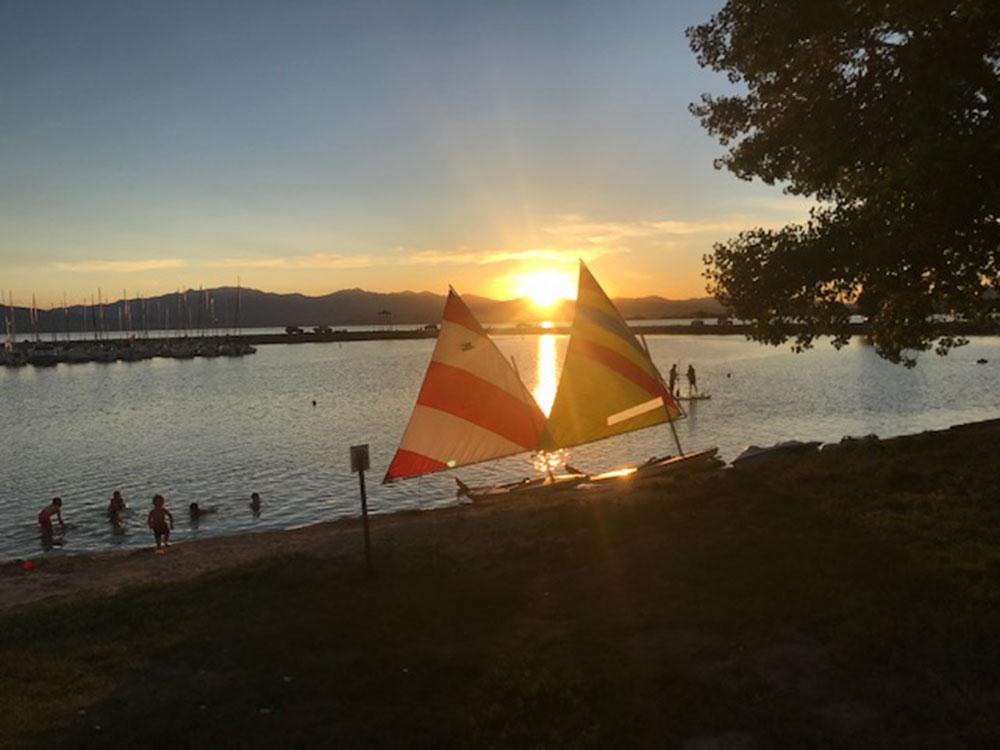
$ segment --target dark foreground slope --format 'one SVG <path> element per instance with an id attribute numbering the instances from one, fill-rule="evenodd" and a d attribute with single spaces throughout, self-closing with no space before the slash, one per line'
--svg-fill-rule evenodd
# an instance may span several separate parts
<path id="1" fill-rule="evenodd" d="M 310 554 L 274 558 L 176 583 L 129 589 L 108 598 L 21 607 L 0 619 L 0 747 L 211 747 L 398 746 L 669 747 L 1000 747 L 1000 465 L 995 456 L 1000 427 L 989 425 L 828 451 L 809 459 L 752 473 L 725 472 L 679 485 L 629 492 L 573 495 L 557 504 L 484 506 L 376 523 L 377 570 L 368 578 L 355 557 L 356 531 L 347 529 Z"/>

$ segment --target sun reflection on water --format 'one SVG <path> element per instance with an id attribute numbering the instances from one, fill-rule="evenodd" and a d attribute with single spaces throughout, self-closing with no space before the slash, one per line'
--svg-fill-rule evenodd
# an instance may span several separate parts
<path id="1" fill-rule="evenodd" d="M 557 353 L 555 336 L 550 334 L 538 335 L 538 347 L 537 360 L 538 364 L 536 385 L 531 393 L 545 415 L 549 415 L 556 395 L 558 383 Z"/>

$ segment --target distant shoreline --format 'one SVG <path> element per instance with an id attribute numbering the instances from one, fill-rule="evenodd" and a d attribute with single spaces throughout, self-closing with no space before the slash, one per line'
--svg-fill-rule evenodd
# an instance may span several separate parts
<path id="1" fill-rule="evenodd" d="M 437 338 L 437 330 L 412 330 L 350 331 L 343 330 L 326 333 L 304 332 L 300 334 L 242 334 L 239 339 L 253 345 L 313 343 L 421 339 Z M 637 335 L 681 335 L 748 336 L 753 327 L 746 324 L 717 324 L 705 322 L 700 325 L 696 323 L 681 324 L 629 325 Z M 570 326 L 557 326 L 523 325 L 516 327 L 497 327 L 483 326 L 493 336 L 554 335 L 568 336 L 570 332 Z M 957 336 L 987 336 L 1000 335 L 1000 328 L 967 324 L 952 324 L 943 329 L 942 334 Z M 851 336 L 863 336 L 870 332 L 866 323 L 850 323 L 849 328 Z"/>
<path id="2" fill-rule="evenodd" d="M 151 340 L 160 343 L 214 341 L 240 342 L 247 345 L 362 342 L 367 341 L 436 339 L 439 331 L 434 323 L 419 328 L 409 323 L 399 323 L 404 327 L 368 328 L 360 330 L 352 324 L 350 328 L 335 328 L 331 326 L 299 325 L 294 333 L 278 331 L 260 332 L 252 328 L 245 332 L 206 331 L 183 335 L 165 335 L 161 329 L 151 329 L 147 332 L 106 331 L 98 338 L 66 338 L 64 334 L 53 331 L 40 331 L 42 344 L 72 348 L 102 343 Z M 751 324 L 729 322 L 717 323 L 715 317 L 700 318 L 678 318 L 676 322 L 658 322 L 646 324 L 640 319 L 629 320 L 629 326 L 636 335 L 665 336 L 749 336 L 754 328 Z M 484 328 L 493 336 L 558 335 L 567 337 L 570 333 L 570 324 L 506 324 L 497 325 L 484 324 Z M 1000 324 L 976 324 L 964 322 L 943 324 L 939 336 L 1000 336 Z M 848 325 L 849 336 L 866 336 L 871 332 L 867 323 L 851 321 Z M 36 344 L 31 334 L 21 332 L 14 348 L 25 351 Z M 793 336 L 800 327 L 791 325 L 789 332 Z"/>
<path id="3" fill-rule="evenodd" d="M 188 340 L 235 340 L 252 345 L 360 342 L 366 341 L 435 339 L 439 333 L 436 329 L 410 329 L 356 330 L 337 329 L 320 333 L 305 329 L 300 333 L 248 333 L 177 337 L 149 337 L 161 342 Z M 696 322 L 690 323 L 639 325 L 634 324 L 629 327 L 638 335 L 747 336 L 753 330 L 749 324 Z M 548 326 L 522 324 L 518 326 L 484 327 L 492 336 L 558 335 L 565 336 L 570 334 L 570 326 Z M 942 328 L 942 335 L 967 336 L 1000 336 L 1000 327 L 957 323 Z M 852 336 L 864 336 L 870 332 L 866 323 L 849 323 L 849 331 Z M 78 346 L 94 343 L 94 339 L 53 342 L 63 345 Z M 124 336 L 106 335 L 104 340 L 125 340 Z M 28 346 L 30 342 L 18 342 L 17 347 Z"/>

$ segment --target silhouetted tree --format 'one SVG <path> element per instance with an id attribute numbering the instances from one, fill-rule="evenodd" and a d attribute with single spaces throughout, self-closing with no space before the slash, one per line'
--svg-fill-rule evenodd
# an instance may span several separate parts
<path id="1" fill-rule="evenodd" d="M 946 312 L 967 320 L 983 321 L 994 307 L 1000 274 L 1000 4 L 997 0 L 816 0 L 730 0 L 707 23 L 688 29 L 687 35 L 701 65 L 727 74 L 735 93 L 718 96 L 706 95 L 690 109 L 728 151 L 716 163 L 742 179 L 784 184 L 786 192 L 818 199 L 808 222 L 776 230 L 754 229 L 715 246 L 706 261 L 709 290 L 739 318 L 753 321 L 752 338 L 775 345 L 794 338 L 796 350 L 810 346 L 816 336 L 829 334 L 838 348 L 848 340 L 848 303 L 864 302 L 878 354 L 892 361 L 913 364 L 905 349 L 928 349 L 935 341 L 940 354 L 963 341 L 943 334 L 932 315 Z M 801 331 L 789 326 L 791 318 L 805 324 Z"/>

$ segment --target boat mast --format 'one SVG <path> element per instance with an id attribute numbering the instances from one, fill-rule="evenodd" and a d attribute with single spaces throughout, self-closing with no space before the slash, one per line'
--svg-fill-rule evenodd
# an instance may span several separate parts
<path id="1" fill-rule="evenodd" d="M 234 331 L 237 336 L 241 334 L 240 324 L 241 302 L 241 280 L 239 276 L 238 277 L 236 295 L 236 299 L 234 323 Z"/>
<path id="2" fill-rule="evenodd" d="M 683 456 L 684 454 L 674 422 L 665 400 L 663 404 L 667 418 L 667 422 L 669 426 L 678 451 L 679 456 Z M 640 334 L 640 339 L 648 359 L 652 363 L 661 385 L 663 385 L 663 378 L 652 359 L 646 339 L 645 334 Z M 681 409 L 679 403 L 677 408 Z M 672 399 L 674 394 L 670 394 Z"/>
<path id="3" fill-rule="evenodd" d="M 6 340 L 5 344 L 8 351 L 13 351 L 15 342 L 14 333 L 13 310 L 13 302 L 12 293 L 8 293 L 7 303 L 4 310 L 4 316 L 6 332 Z M 0 292 L 0 299 L 4 295 Z"/>
<path id="4" fill-rule="evenodd" d="M 30 312 L 30 322 L 32 326 L 34 339 L 37 344 L 40 340 L 38 326 L 38 314 L 35 294 L 33 292 L 32 297 L 32 306 Z"/>

